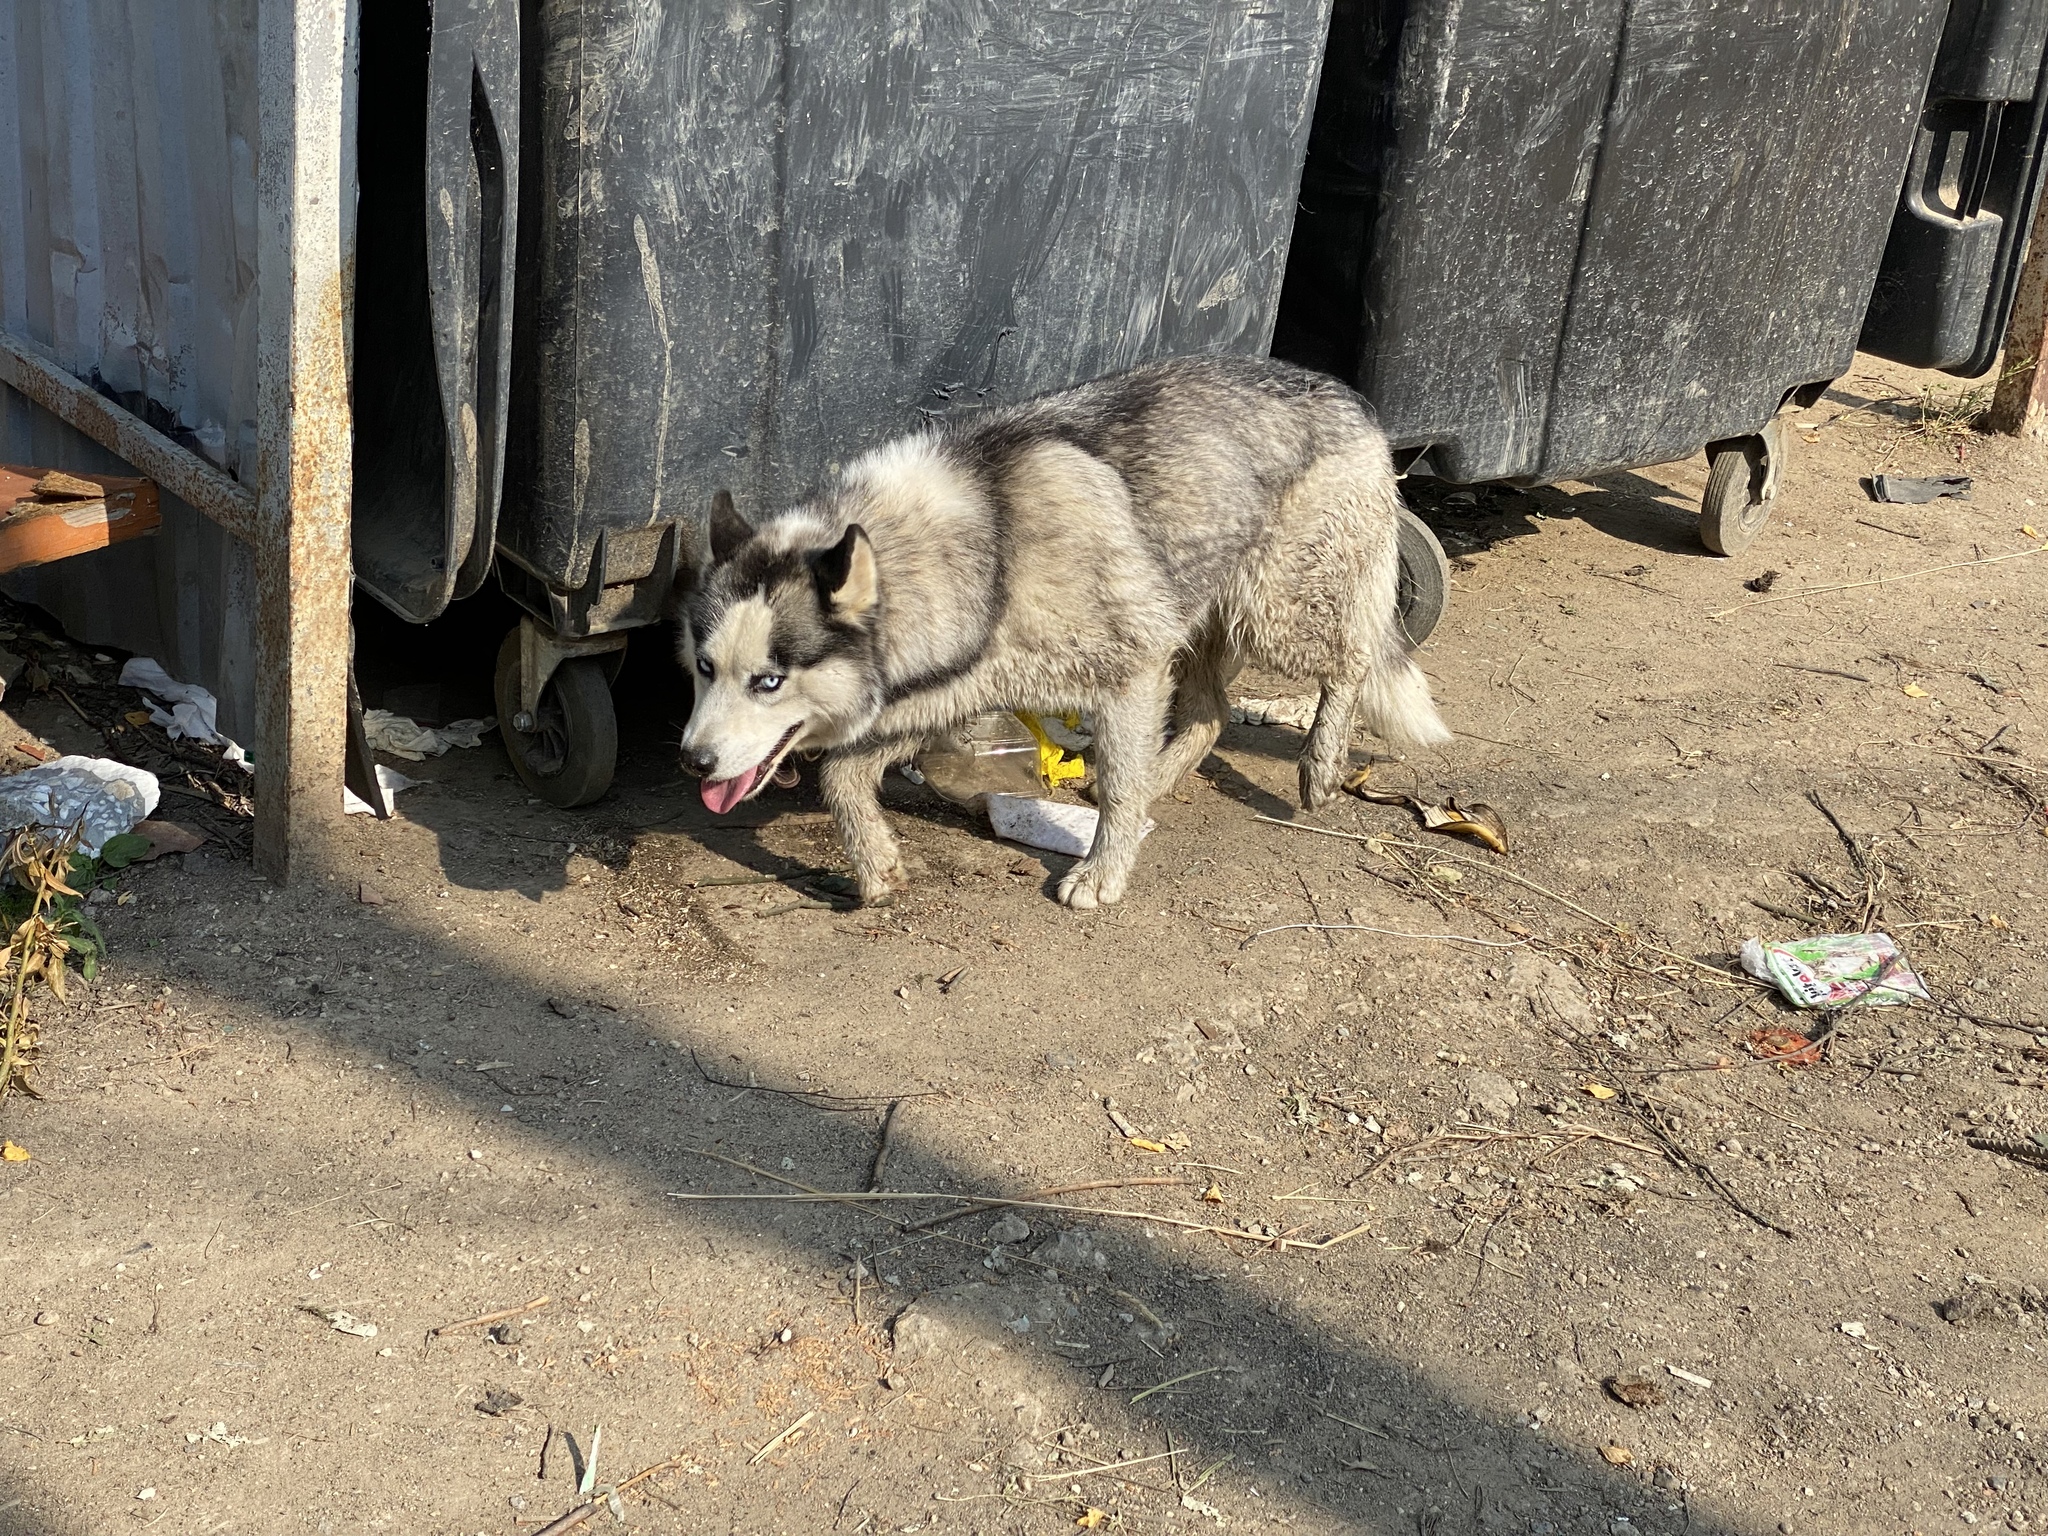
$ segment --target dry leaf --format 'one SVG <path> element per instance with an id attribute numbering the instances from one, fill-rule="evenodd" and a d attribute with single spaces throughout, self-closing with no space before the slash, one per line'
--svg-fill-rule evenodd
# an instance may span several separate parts
<path id="1" fill-rule="evenodd" d="M 1602 1384 L 1608 1395 L 1624 1405 L 1639 1410 L 1663 1405 L 1667 1399 L 1663 1389 L 1652 1380 L 1609 1376 Z"/>
<path id="2" fill-rule="evenodd" d="M 1076 1519 L 1075 1523 L 1078 1528 L 1093 1530 L 1101 1528 L 1108 1518 L 1106 1511 L 1092 1506 Z"/>
<path id="3" fill-rule="evenodd" d="M 1617 1097 L 1618 1090 L 1597 1082 L 1589 1082 L 1583 1086 L 1583 1090 L 1597 1100 L 1604 1101 Z"/>
<path id="4" fill-rule="evenodd" d="M 1748 1037 L 1752 1055 L 1759 1059 L 1789 1066 L 1801 1067 L 1818 1066 L 1821 1062 L 1821 1046 L 1806 1036 L 1793 1030 L 1773 1026 L 1752 1031 Z"/>
<path id="5" fill-rule="evenodd" d="M 9 1162 L 25 1162 L 30 1160 L 31 1156 L 27 1149 L 11 1141 L 0 1142 L 0 1159 Z"/>
<path id="6" fill-rule="evenodd" d="M 1903 691 L 1907 696 L 1915 698 L 1925 698 L 1931 696 L 1929 692 L 1915 684 L 1909 683 L 1904 686 Z"/>
<path id="7" fill-rule="evenodd" d="M 2030 538 L 2039 538 L 2043 536 L 2031 525 L 2022 525 L 2020 531 L 2026 536 Z"/>
<path id="8" fill-rule="evenodd" d="M 206 840 L 205 834 L 194 832 L 172 822 L 146 819 L 137 823 L 132 830 L 150 841 L 150 850 L 133 862 L 145 862 L 169 854 L 190 852 L 200 847 Z"/>
<path id="9" fill-rule="evenodd" d="M 1212 1181 L 1199 1198 L 1203 1201 L 1211 1203 L 1222 1203 L 1224 1198 L 1219 1185 Z"/>
<path id="10" fill-rule="evenodd" d="M 127 723 L 132 726 L 141 726 L 151 723 L 152 717 L 149 711 L 143 710 L 133 710 L 125 713 L 124 718 Z"/>
<path id="11" fill-rule="evenodd" d="M 1161 1154 L 1167 1153 L 1171 1149 L 1161 1142 L 1141 1137 L 1130 1137 L 1126 1139 L 1128 1145 L 1142 1152 Z"/>
<path id="12" fill-rule="evenodd" d="M 1623 1466 L 1631 1464 L 1634 1458 L 1632 1453 L 1628 1448 L 1617 1445 L 1604 1445 L 1599 1448 L 1599 1453 L 1604 1461 L 1613 1466 Z"/>

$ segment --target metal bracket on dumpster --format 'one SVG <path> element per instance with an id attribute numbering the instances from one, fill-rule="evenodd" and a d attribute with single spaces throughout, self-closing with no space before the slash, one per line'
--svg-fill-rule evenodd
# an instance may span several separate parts
<path id="1" fill-rule="evenodd" d="M 567 638 L 547 629 L 530 616 L 522 616 L 520 623 L 520 707 L 523 713 L 530 716 L 537 712 L 540 697 L 553 674 L 564 662 L 588 656 L 616 654 L 618 659 L 607 668 L 615 678 L 630 636 L 624 631 L 583 638 Z"/>
<path id="2" fill-rule="evenodd" d="M 1759 500 L 1770 502 L 1777 494 L 1779 473 L 1785 456 L 1784 424 L 1782 418 L 1775 417 L 1764 425 L 1759 435 L 1763 445 L 1764 455 L 1763 477 Z"/>

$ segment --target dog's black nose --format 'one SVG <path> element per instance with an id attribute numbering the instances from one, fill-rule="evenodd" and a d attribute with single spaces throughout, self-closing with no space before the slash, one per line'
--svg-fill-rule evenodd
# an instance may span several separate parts
<path id="1" fill-rule="evenodd" d="M 686 771 L 701 777 L 709 774 L 715 766 L 716 761 L 714 756 L 703 751 L 684 749 L 681 755 L 682 764 Z"/>

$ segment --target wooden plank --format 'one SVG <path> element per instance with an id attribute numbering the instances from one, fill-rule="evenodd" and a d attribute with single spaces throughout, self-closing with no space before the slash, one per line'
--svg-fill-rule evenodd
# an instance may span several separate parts
<path id="1" fill-rule="evenodd" d="M 155 483 L 145 478 L 95 475 L 82 476 L 36 467 L 0 464 L 0 574 L 66 558 L 155 533 L 161 525 L 159 492 Z"/>
<path id="2" fill-rule="evenodd" d="M 2041 365 L 2048 352 L 2048 196 L 2040 200 L 2008 327 L 2003 366 L 1987 423 L 1994 432 L 2048 441 L 2048 368 Z"/>

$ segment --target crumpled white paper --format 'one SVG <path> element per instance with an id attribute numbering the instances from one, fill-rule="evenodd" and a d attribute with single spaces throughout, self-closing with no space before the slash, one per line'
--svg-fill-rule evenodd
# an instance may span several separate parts
<path id="1" fill-rule="evenodd" d="M 243 748 L 220 733 L 217 723 L 218 704 L 214 695 L 199 685 L 182 683 L 171 677 L 159 663 L 148 657 L 131 657 L 124 665 L 117 682 L 143 690 L 152 722 L 164 727 L 172 739 L 186 738 L 223 747 L 224 760 L 248 770 L 250 766 Z M 170 700 L 168 708 L 161 700 Z"/>

